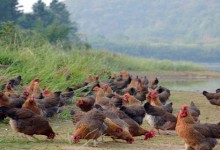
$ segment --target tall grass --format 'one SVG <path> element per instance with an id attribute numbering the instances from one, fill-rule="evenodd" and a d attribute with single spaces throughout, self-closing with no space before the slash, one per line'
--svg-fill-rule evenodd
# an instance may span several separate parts
<path id="1" fill-rule="evenodd" d="M 72 86 L 77 84 L 83 81 L 88 74 L 100 75 L 98 76 L 105 77 L 109 73 L 116 72 L 121 70 L 136 71 L 197 71 L 205 69 L 197 65 L 191 63 L 181 62 L 162 61 L 151 59 L 144 59 L 134 58 L 123 55 L 111 53 L 100 51 L 93 51 L 85 50 L 74 48 L 68 51 L 63 50 L 61 46 L 54 46 L 50 44 L 44 44 L 37 47 L 22 47 L 15 51 L 11 50 L 6 46 L 0 48 L 0 64 L 11 65 L 5 70 L 0 70 L 1 76 L 12 77 L 17 75 L 21 75 L 24 79 L 24 83 L 28 83 L 32 78 L 39 77 L 42 81 L 41 86 L 49 88 L 55 90 L 61 89 L 67 86 Z M 71 76 L 70 80 L 66 81 L 67 74 L 62 74 L 58 67 L 62 68 L 67 67 Z"/>

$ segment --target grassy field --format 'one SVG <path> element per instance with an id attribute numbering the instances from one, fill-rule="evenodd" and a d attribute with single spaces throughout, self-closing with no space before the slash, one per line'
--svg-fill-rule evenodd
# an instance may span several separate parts
<path id="1" fill-rule="evenodd" d="M 45 45 L 34 47 L 35 46 L 22 47 L 17 50 L 10 50 L 10 47 L 4 46 L 0 47 L 1 54 L 0 55 L 0 64 L 4 65 L 8 65 L 8 69 L 0 69 L 0 81 L 5 82 L 4 78 L 9 78 L 20 74 L 23 78 L 24 83 L 28 83 L 32 78 L 38 77 L 42 80 L 41 85 L 50 89 L 55 90 L 61 90 L 65 87 L 75 85 L 82 82 L 90 73 L 98 75 L 102 78 L 108 75 L 113 72 L 117 72 L 122 70 L 133 71 L 153 72 L 188 71 L 203 71 L 207 69 L 195 64 L 187 62 L 182 62 L 162 61 L 151 59 L 144 59 L 134 58 L 123 55 L 111 53 L 100 51 L 86 50 L 74 48 L 70 50 L 64 50 L 60 45 L 43 44 Z M 67 75 L 71 76 L 70 80 L 67 81 L 65 80 Z M 65 71 L 65 74 L 60 72 Z"/>
<path id="2" fill-rule="evenodd" d="M 0 124 L 0 143 L 1 149 L 32 149 L 36 150 L 43 149 L 50 149 L 76 150 L 83 149 L 81 150 L 104 149 L 130 149 L 130 150 L 134 149 L 138 149 L 165 150 L 163 149 L 170 150 L 184 150 L 184 144 L 182 140 L 176 135 L 159 135 L 154 138 L 147 141 L 142 140 L 144 137 L 136 137 L 136 141 L 132 144 L 128 144 L 123 141 L 119 143 L 113 142 L 109 137 L 104 137 L 104 143 L 100 143 L 98 148 L 90 147 L 92 146 L 86 147 L 81 147 L 85 141 L 82 139 L 80 143 L 74 144 L 76 143 L 71 143 L 69 139 L 70 135 L 74 132 L 74 127 L 69 118 L 64 116 L 68 109 L 75 106 L 67 106 L 64 113 L 54 117 L 55 118 L 48 119 L 57 135 L 53 141 L 46 141 L 44 136 L 35 136 L 41 140 L 36 142 L 35 140 L 29 141 L 20 134 L 13 132 L 7 123 L 7 120 Z M 194 101 L 196 105 L 200 108 L 201 112 L 200 118 L 202 123 L 216 123 L 220 121 L 219 112 L 220 114 L 220 109 L 216 109 L 216 106 L 210 105 L 203 95 L 201 93 L 187 92 L 181 92 L 173 91 L 170 99 L 174 104 L 174 115 L 176 115 L 180 107 L 184 105 L 189 105 L 190 101 Z M 143 126 L 150 130 L 151 128 L 147 125 L 146 120 Z M 218 144 L 215 150 L 220 150 L 220 144 Z"/>

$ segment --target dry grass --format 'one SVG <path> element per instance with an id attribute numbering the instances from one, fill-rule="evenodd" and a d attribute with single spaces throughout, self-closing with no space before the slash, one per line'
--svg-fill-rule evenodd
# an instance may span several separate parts
<path id="1" fill-rule="evenodd" d="M 83 149 L 81 150 L 102 149 L 126 149 L 130 150 L 135 149 L 165 150 L 163 149 L 170 150 L 184 150 L 184 144 L 182 140 L 176 135 L 161 135 L 147 141 L 142 140 L 144 137 L 137 137 L 135 142 L 132 144 L 128 144 L 123 141 L 118 142 L 114 142 L 109 138 L 104 136 L 104 143 L 100 143 L 98 148 L 90 147 L 81 147 L 85 141 L 81 139 L 81 142 L 76 144 L 70 142 L 69 138 L 70 134 L 72 134 L 74 130 L 74 126 L 70 120 L 66 120 L 60 119 L 58 116 L 49 120 L 54 130 L 58 134 L 55 139 L 56 140 L 50 141 L 45 141 L 45 137 L 41 136 L 35 136 L 41 140 L 39 141 L 29 141 L 20 134 L 14 133 L 9 126 L 6 120 L 4 123 L 0 123 L 0 141 L 1 149 L 50 149 L 57 150 L 55 149 L 72 150 L 76 150 Z M 218 111 L 215 106 L 209 104 L 202 94 L 198 93 L 190 92 L 176 92 L 172 91 L 172 95 L 170 101 L 174 102 L 174 114 L 176 115 L 179 109 L 183 105 L 189 105 L 190 101 L 194 101 L 196 105 L 200 108 L 201 112 L 201 122 L 203 123 L 207 122 L 212 123 L 216 123 L 220 121 L 220 108 Z M 150 127 L 145 122 L 143 126 L 150 130 Z M 219 143 L 215 150 L 220 150 L 220 145 Z"/>

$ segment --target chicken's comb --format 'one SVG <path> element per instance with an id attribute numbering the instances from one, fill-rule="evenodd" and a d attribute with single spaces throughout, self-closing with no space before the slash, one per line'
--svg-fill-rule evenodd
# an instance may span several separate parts
<path id="1" fill-rule="evenodd" d="M 43 92 L 45 94 L 46 94 L 50 91 L 48 89 L 44 89 Z"/>
<path id="2" fill-rule="evenodd" d="M 121 70 L 120 75 L 126 75 L 126 71 L 122 71 Z"/>
<path id="3" fill-rule="evenodd" d="M 130 94 L 128 92 L 123 95 L 125 96 L 130 96 Z"/>
<path id="4" fill-rule="evenodd" d="M 108 83 L 105 83 L 101 86 L 106 87 L 108 86 Z"/>
<path id="5" fill-rule="evenodd" d="M 149 93 L 152 94 L 156 94 L 159 93 L 155 90 L 153 90 Z"/>
<path id="6" fill-rule="evenodd" d="M 35 78 L 34 81 L 35 82 L 40 82 L 40 79 L 39 78 Z"/>
<path id="7" fill-rule="evenodd" d="M 190 107 L 188 106 L 183 106 L 182 105 L 181 110 L 185 110 Z"/>
<path id="8" fill-rule="evenodd" d="M 145 136 L 144 140 L 147 140 L 154 137 L 155 136 L 155 132 L 156 131 L 152 130 L 151 131 L 146 133 Z"/>
<path id="9" fill-rule="evenodd" d="M 100 88 L 97 86 L 96 86 L 92 89 L 95 91 L 96 91 Z"/>

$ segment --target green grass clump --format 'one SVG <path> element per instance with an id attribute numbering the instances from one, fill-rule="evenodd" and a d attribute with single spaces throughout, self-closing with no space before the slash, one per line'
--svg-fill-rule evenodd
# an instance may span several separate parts
<path id="1" fill-rule="evenodd" d="M 0 70 L 1 76 L 5 76 L 7 78 L 12 77 L 17 75 L 21 75 L 25 81 L 22 82 L 26 83 L 30 82 L 33 78 L 37 77 L 42 80 L 41 85 L 42 87 L 46 87 L 52 90 L 61 90 L 68 86 L 73 86 L 77 84 L 82 82 L 89 74 L 98 75 L 102 78 L 107 76 L 110 73 L 119 71 L 123 70 L 134 71 L 199 71 L 205 69 L 195 64 L 183 62 L 162 61 L 151 59 L 145 59 L 133 58 L 128 56 L 106 52 L 100 51 L 92 51 L 73 48 L 70 50 L 66 51 L 62 49 L 62 46 L 48 44 L 44 44 L 37 47 L 32 46 L 26 47 L 21 47 L 17 50 L 11 50 L 6 46 L 0 47 L 1 54 L 0 55 L 0 64 L 4 64 L 11 65 L 5 70 Z M 68 71 L 65 73 L 61 73 L 61 69 L 68 68 Z M 67 74 L 71 76 L 70 80 L 66 81 Z"/>

